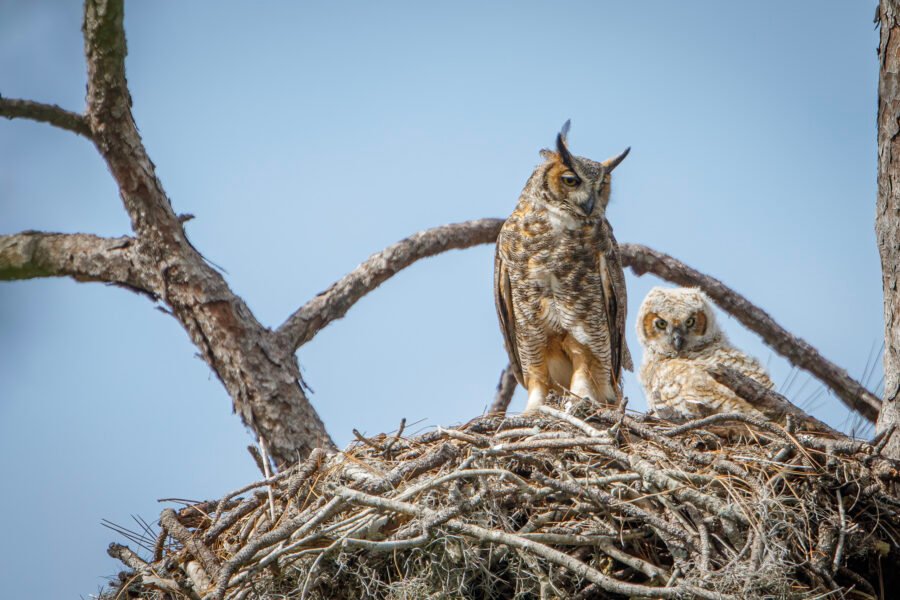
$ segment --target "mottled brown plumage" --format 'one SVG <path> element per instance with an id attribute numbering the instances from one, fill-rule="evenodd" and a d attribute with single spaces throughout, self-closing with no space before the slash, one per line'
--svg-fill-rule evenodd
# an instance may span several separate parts
<path id="1" fill-rule="evenodd" d="M 526 184 L 516 208 L 503 227 L 498 239 L 495 266 L 495 299 L 506 346 L 518 380 L 528 391 L 528 411 L 539 407 L 549 391 L 566 391 L 601 402 L 616 403 L 620 395 L 621 369 L 633 369 L 625 340 L 626 290 L 616 242 L 605 214 L 610 195 L 610 174 L 629 151 L 603 163 L 571 155 L 566 144 L 567 122 L 557 139 L 556 151 L 542 150 L 545 162 L 537 167 Z"/>

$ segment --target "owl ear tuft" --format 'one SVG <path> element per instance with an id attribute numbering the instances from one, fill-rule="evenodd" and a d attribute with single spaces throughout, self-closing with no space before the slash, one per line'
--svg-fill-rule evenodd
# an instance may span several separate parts
<path id="1" fill-rule="evenodd" d="M 617 156 L 609 159 L 601 163 L 606 169 L 606 173 L 611 173 L 624 159 L 630 152 L 631 147 L 627 147 L 624 151 Z"/>
<path id="2" fill-rule="evenodd" d="M 558 135 L 557 134 L 556 144 L 557 152 L 565 165 L 571 169 L 574 169 L 573 160 L 572 156 L 567 147 L 567 143 L 566 142 L 571 123 L 568 119 L 563 125 Z"/>
<path id="3" fill-rule="evenodd" d="M 557 155 L 555 152 L 547 148 L 545 148 L 540 150 L 540 156 L 546 160 L 554 159 Z"/>

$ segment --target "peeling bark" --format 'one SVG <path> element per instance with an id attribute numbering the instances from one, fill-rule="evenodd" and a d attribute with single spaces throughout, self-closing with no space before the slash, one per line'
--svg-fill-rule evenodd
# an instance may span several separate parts
<path id="1" fill-rule="evenodd" d="M 880 25 L 880 64 L 878 118 L 878 190 L 877 194 L 875 228 L 882 268 L 885 332 L 884 370 L 885 378 L 884 404 L 875 427 L 878 433 L 900 423 L 900 291 L 898 287 L 898 270 L 900 266 L 900 51 L 900 2 L 896 0 L 882 0 L 879 7 Z M 884 450 L 886 456 L 900 458 L 900 436 L 893 436 Z"/>
<path id="2" fill-rule="evenodd" d="M 91 137 L 91 130 L 84 116 L 79 114 L 68 111 L 56 105 L 46 104 L 25 100 L 4 98 L 0 97 L 0 115 L 8 119 L 23 118 L 50 124 L 65 130 L 71 131 L 87 138 Z"/>
<path id="3" fill-rule="evenodd" d="M 95 144 L 116 180 L 125 209 L 131 218 L 140 266 L 161 300 L 166 303 L 230 394 L 233 406 L 245 424 L 265 440 L 276 463 L 287 464 L 305 457 L 315 446 L 334 446 L 323 424 L 301 387 L 301 376 L 294 352 L 282 345 L 272 331 L 260 324 L 242 299 L 234 294 L 218 271 L 212 268 L 189 242 L 147 154 L 131 113 L 131 99 L 125 76 L 126 41 L 123 24 L 124 10 L 122 0 L 88 0 L 85 5 L 84 34 L 88 69 L 87 118 Z"/>
<path id="4" fill-rule="evenodd" d="M 134 238 L 125 236 L 117 238 L 106 238 L 85 234 L 70 234 L 35 232 L 25 232 L 0 237 L 0 281 L 23 280 L 32 278 L 69 276 L 79 281 L 98 281 L 116 284 L 153 295 L 152 287 L 141 276 L 138 270 L 134 250 Z"/>
<path id="5" fill-rule="evenodd" d="M 166 304 L 228 391 L 235 411 L 265 444 L 277 464 L 284 465 L 305 457 L 315 447 L 334 447 L 324 425 L 304 394 L 295 351 L 331 322 L 344 316 L 353 304 L 394 274 L 420 259 L 449 250 L 494 242 L 503 220 L 487 219 L 443 226 L 420 232 L 378 253 L 292 314 L 276 332 L 260 324 L 243 300 L 234 294 L 220 273 L 210 266 L 190 243 L 158 177 L 135 124 L 125 72 L 126 39 L 123 24 L 123 0 L 86 0 L 83 29 L 88 71 L 87 112 L 81 116 L 54 105 L 0 98 L 0 116 L 45 122 L 91 139 L 110 169 L 132 223 L 134 237 L 102 238 L 85 234 L 59 234 L 28 232 L 0 237 L 0 280 L 69 275 L 79 281 L 105 281 L 147 294 Z M 717 281 L 649 248 L 626 244 L 621 246 L 623 262 L 637 273 L 651 272 L 681 285 L 697 285 L 784 356 L 823 380 L 851 407 L 872 419 L 880 402 L 842 370 L 822 358 L 808 344 L 784 331 L 765 313 Z M 887 49 L 890 27 L 882 29 L 883 76 L 882 87 L 896 86 L 897 41 Z M 886 363 L 900 359 L 900 331 L 886 353 Z M 898 384 L 896 373 L 888 370 L 888 388 L 896 396 Z M 893 157 L 892 148 L 880 146 L 880 161 Z M 505 404 L 514 386 L 506 386 L 497 401 Z M 881 13 L 896 28 L 893 7 Z M 898 130 L 896 117 L 890 124 L 892 141 Z M 890 189 L 890 181 L 879 179 L 879 189 Z M 897 290 L 893 274 L 885 289 Z M 879 203 L 880 215 L 889 211 Z M 886 114 L 882 101 L 880 119 Z M 894 239 L 892 250 L 900 254 Z"/>

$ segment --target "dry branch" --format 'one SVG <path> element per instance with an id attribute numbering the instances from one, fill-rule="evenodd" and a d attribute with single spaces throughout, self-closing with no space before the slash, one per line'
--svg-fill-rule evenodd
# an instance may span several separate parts
<path id="1" fill-rule="evenodd" d="M 514 370 L 511 365 L 507 365 L 501 373 L 496 392 L 495 397 L 487 412 L 492 413 L 504 414 L 508 408 L 516 389 L 517 383 Z"/>
<path id="2" fill-rule="evenodd" d="M 355 269 L 293 313 L 277 331 L 289 348 L 296 349 L 311 340 L 318 332 L 332 321 L 342 318 L 357 301 L 399 271 L 419 260 L 453 249 L 460 249 L 495 241 L 503 222 L 499 219 L 482 219 L 437 227 L 419 232 L 373 255 Z"/>
<path id="3" fill-rule="evenodd" d="M 279 464 L 288 464 L 306 456 L 313 447 L 334 447 L 316 411 L 312 408 L 300 384 L 301 377 L 293 350 L 286 349 L 272 332 L 259 323 L 244 301 L 233 293 L 219 272 L 212 268 L 190 244 L 157 175 L 134 122 L 125 71 L 126 40 L 123 25 L 124 9 L 122 0 L 86 0 L 83 31 L 88 69 L 87 117 L 95 145 L 112 172 L 136 236 L 134 248 L 141 277 L 154 283 L 154 290 L 186 330 L 202 356 L 224 384 L 242 421 L 264 440 L 269 451 Z"/>
<path id="4" fill-rule="evenodd" d="M 848 375 L 846 371 L 823 357 L 809 343 L 790 333 L 773 320 L 767 313 L 716 279 L 701 273 L 668 255 L 638 244 L 621 244 L 622 263 L 629 267 L 638 275 L 649 273 L 682 286 L 699 287 L 721 308 L 736 318 L 746 327 L 760 335 L 764 342 L 794 365 L 811 373 L 825 383 L 848 407 L 874 422 L 877 418 L 881 403 L 877 397 Z"/>
<path id="5" fill-rule="evenodd" d="M 711 376 L 718 382 L 732 390 L 740 397 L 771 419 L 777 422 L 784 422 L 788 417 L 792 418 L 795 422 L 810 431 L 830 434 L 840 436 L 841 434 L 826 424 L 809 415 L 797 407 L 784 397 L 773 390 L 766 388 L 754 380 L 729 367 L 721 364 L 707 370 Z"/>
<path id="6" fill-rule="evenodd" d="M 54 275 L 113 282 L 144 291 L 164 302 L 183 327 L 231 396 L 234 409 L 265 445 L 277 464 L 284 466 L 303 458 L 314 447 L 334 448 L 325 428 L 303 391 L 295 350 L 333 320 L 343 317 L 355 302 L 402 269 L 420 259 L 449 250 L 494 241 L 503 221 L 499 219 L 484 219 L 434 228 L 414 235 L 378 253 L 291 315 L 275 333 L 260 324 L 244 301 L 234 294 L 219 272 L 212 268 L 189 242 L 158 177 L 134 121 L 125 69 L 124 0 L 86 0 L 83 27 L 87 65 L 87 112 L 83 117 L 56 107 L 24 100 L 0 99 L 0 115 L 37 119 L 89 136 L 107 164 L 117 184 L 135 236 L 128 239 L 127 255 L 91 236 L 34 239 L 30 233 L 2 238 L 6 255 L 0 258 L 0 272 L 7 279 Z M 840 369 L 824 360 L 807 344 L 784 331 L 763 312 L 715 280 L 701 274 L 664 255 L 640 246 L 622 245 L 623 261 L 639 274 L 650 271 L 679 284 L 702 286 L 717 303 L 758 333 L 780 353 L 822 379 L 850 405 L 869 419 L 877 413 L 878 400 Z M 58 246 L 93 240 L 98 247 L 78 250 L 65 262 Z M 506 401 L 514 386 L 502 386 L 497 409 Z M 99 255 L 110 255 L 108 261 L 99 261 Z"/>
<path id="7" fill-rule="evenodd" d="M 64 109 L 56 105 L 40 103 L 28 100 L 0 98 L 0 115 L 9 119 L 20 118 L 46 123 L 62 129 L 70 131 L 89 139 L 93 136 L 89 126 L 84 116 Z"/>
<path id="8" fill-rule="evenodd" d="M 142 278 L 137 268 L 134 250 L 134 239 L 129 237 L 106 238 L 85 234 L 71 234 L 36 232 L 25 232 L 17 234 L 0 236 L 0 281 L 20 280 L 41 277 L 52 277 L 69 276 L 79 281 L 96 281 L 117 284 L 153 295 L 153 286 Z"/>
<path id="9" fill-rule="evenodd" d="M 505 418 L 488 414 L 462 426 L 398 440 L 396 456 L 384 453 L 381 442 L 392 436 L 377 436 L 337 454 L 293 467 L 271 485 L 279 521 L 272 528 L 266 503 L 256 502 L 201 521 L 149 567 L 167 566 L 178 583 L 191 581 L 189 570 L 207 549 L 192 544 L 205 539 L 223 567 L 207 591 L 209 598 L 278 597 L 338 600 L 363 597 L 537 597 L 550 588 L 555 597 L 625 597 L 734 599 L 763 597 L 812 598 L 835 589 L 844 594 L 874 576 L 880 551 L 900 533 L 900 516 L 889 489 L 900 479 L 896 462 L 876 457 L 872 445 L 857 440 L 797 435 L 801 450 L 780 462 L 771 459 L 793 435 L 776 424 L 730 415 L 715 415 L 733 427 L 721 434 L 607 410 L 594 414 L 574 400 L 574 415 L 550 404 L 541 414 Z M 132 596 L 155 598 L 152 587 L 131 585 Z M 722 466 L 743 463 L 739 470 Z"/>

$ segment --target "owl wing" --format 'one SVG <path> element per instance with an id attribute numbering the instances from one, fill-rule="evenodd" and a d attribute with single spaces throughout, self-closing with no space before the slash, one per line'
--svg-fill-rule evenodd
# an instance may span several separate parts
<path id="1" fill-rule="evenodd" d="M 506 263 L 501 255 L 500 248 L 502 241 L 498 239 L 495 255 L 494 286 L 495 303 L 506 347 L 513 372 L 519 384 L 524 386 L 521 363 L 516 342 L 516 326 L 513 308 L 513 301 L 510 281 Z"/>
<path id="2" fill-rule="evenodd" d="M 604 219 L 603 225 L 605 229 L 606 237 L 609 241 L 607 248 L 602 251 L 598 262 L 604 289 L 604 299 L 607 317 L 613 370 L 614 376 L 617 384 L 623 367 L 629 371 L 633 371 L 633 363 L 625 339 L 625 328 L 627 297 L 624 275 L 619 258 L 618 245 L 609 223 Z"/>
<path id="3" fill-rule="evenodd" d="M 653 407 L 658 416 L 668 419 L 677 420 L 703 417 L 718 413 L 737 412 L 758 417 L 765 417 L 756 408 L 736 395 L 733 391 L 715 381 L 706 371 L 708 362 L 686 359 L 674 359 L 663 361 L 653 370 L 645 387 L 652 396 Z"/>

